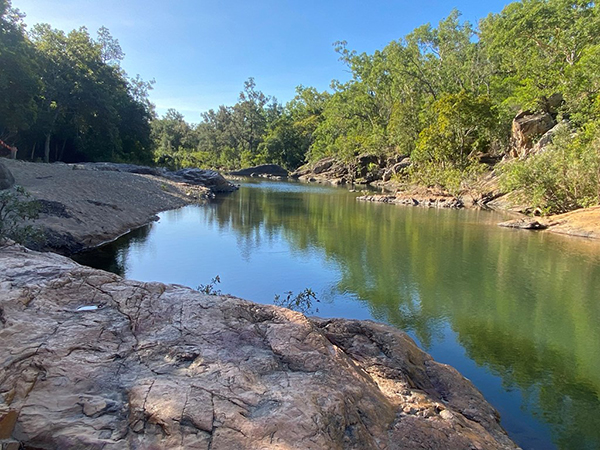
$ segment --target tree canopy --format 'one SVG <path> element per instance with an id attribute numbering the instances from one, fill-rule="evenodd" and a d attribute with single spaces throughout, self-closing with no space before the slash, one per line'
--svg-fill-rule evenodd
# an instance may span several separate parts
<path id="1" fill-rule="evenodd" d="M 97 37 L 93 37 L 85 27 L 66 33 L 47 24 L 38 24 L 28 32 L 23 22 L 23 15 L 12 8 L 7 0 L 0 0 L 0 137 L 17 144 L 22 154 L 47 161 L 106 160 L 152 162 L 152 143 L 150 137 L 150 124 L 152 109 L 147 99 L 148 84 L 138 79 L 131 80 L 119 65 L 123 55 L 120 45 L 105 27 L 98 30 Z"/>

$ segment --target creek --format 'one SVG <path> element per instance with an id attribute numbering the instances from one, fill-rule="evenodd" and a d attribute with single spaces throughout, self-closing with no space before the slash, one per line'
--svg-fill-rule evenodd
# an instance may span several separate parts
<path id="1" fill-rule="evenodd" d="M 370 319 L 390 324 L 408 332 L 419 345 L 438 361 L 452 365 L 472 381 L 501 414 L 503 427 L 522 449 L 600 449 L 600 243 L 583 239 L 496 227 L 506 216 L 489 211 L 429 209 L 359 202 L 349 189 L 263 180 L 243 180 L 240 190 L 202 206 L 191 206 L 160 214 L 160 220 L 93 251 L 74 257 L 81 263 L 107 270 L 131 279 L 181 284 L 196 288 L 218 275 L 221 281 L 214 289 L 260 303 L 273 303 L 275 296 L 311 288 L 319 298 L 309 313 L 320 316 Z"/>

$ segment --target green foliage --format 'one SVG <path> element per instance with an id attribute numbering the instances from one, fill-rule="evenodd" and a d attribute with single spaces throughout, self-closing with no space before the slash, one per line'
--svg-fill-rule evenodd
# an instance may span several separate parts
<path id="1" fill-rule="evenodd" d="M 433 161 L 441 163 L 450 163 L 461 166 L 468 164 L 469 160 L 478 152 L 484 152 L 489 148 L 494 137 L 497 126 L 497 117 L 493 105 L 487 96 L 475 96 L 464 91 L 457 94 L 445 94 L 432 104 L 428 112 L 431 118 L 429 120 L 430 125 L 421 131 L 412 158 L 415 162 L 428 161 Z"/>
<path id="2" fill-rule="evenodd" d="M 275 163 L 292 170 L 303 164 L 307 153 L 313 140 L 313 134 L 320 121 L 321 111 L 328 96 L 310 88 L 298 87 L 296 97 L 283 107 L 277 101 L 257 90 L 254 80 L 251 78 L 245 82 L 244 89 L 240 94 L 238 103 L 230 107 L 221 105 L 217 110 L 210 110 L 202 115 L 202 121 L 196 125 L 187 124 L 182 115 L 170 109 L 165 116 L 152 122 L 152 136 L 156 147 L 154 159 L 156 163 L 176 168 L 194 166 L 206 166 L 228 170 L 260 164 Z"/>
<path id="3" fill-rule="evenodd" d="M 599 202 L 600 186 L 600 123 L 596 122 L 589 125 L 575 136 L 566 124 L 556 133 L 553 144 L 543 151 L 524 160 L 513 160 L 504 165 L 501 172 L 501 187 L 509 191 L 517 190 L 523 199 L 546 214 L 560 213 L 583 207 L 593 206 Z"/>
<path id="4" fill-rule="evenodd" d="M 37 113 L 36 97 L 39 95 L 40 81 L 37 75 L 37 65 L 34 51 L 27 38 L 24 25 L 22 21 L 23 15 L 10 7 L 10 3 L 5 0 L 0 0 L 0 136 L 13 136 L 20 130 L 28 129 L 31 123 L 35 121 Z"/>
<path id="5" fill-rule="evenodd" d="M 294 98 L 284 106 L 258 89 L 252 77 L 245 82 L 236 104 L 206 111 L 198 124 L 188 124 L 180 113 L 171 109 L 161 118 L 156 118 L 147 94 L 153 84 L 128 77 L 119 65 L 124 55 L 118 43 L 104 27 L 93 38 L 85 27 L 66 33 L 42 23 L 27 32 L 19 12 L 11 8 L 8 0 L 0 0 L 0 138 L 26 149 L 31 159 L 60 160 L 101 160 L 152 162 L 174 168 L 203 166 L 226 170 L 273 162 L 291 170 L 330 155 L 352 166 L 359 154 L 377 155 L 382 161 L 391 156 L 411 155 L 410 180 L 458 192 L 464 183 L 482 171 L 475 158 L 482 153 L 501 154 L 509 142 L 511 121 L 518 110 L 546 110 L 559 120 L 566 117 L 581 136 L 591 123 L 600 120 L 600 10 L 596 3 L 583 0 L 523 0 L 510 3 L 499 14 L 492 14 L 480 21 L 478 30 L 455 10 L 437 24 L 426 24 L 371 54 L 352 51 L 344 40 L 333 45 L 352 77 L 345 83 L 332 82 L 333 94 L 300 85 Z M 585 169 L 589 156 L 582 146 L 595 144 L 580 139 L 579 151 L 567 151 L 573 167 Z M 531 161 L 532 165 L 551 164 L 543 157 Z M 552 189 L 571 189 L 562 182 Z"/>
<path id="6" fill-rule="evenodd" d="M 309 288 L 305 288 L 304 290 L 295 295 L 291 290 L 284 293 L 285 298 L 275 294 L 274 305 L 286 308 L 306 314 L 312 313 L 313 306 L 313 302 L 320 302 L 313 290 Z M 318 308 L 314 311 L 318 313 Z"/>
<path id="7" fill-rule="evenodd" d="M 139 79 L 129 79 L 119 64 L 124 55 L 118 43 L 103 26 L 99 31 L 97 38 L 92 38 L 85 26 L 67 33 L 40 23 L 27 32 L 20 13 L 10 7 L 10 2 L 3 0 L 0 4 L 0 136 L 21 149 L 19 157 L 42 158 L 47 162 L 54 160 L 68 161 L 97 160 L 128 161 L 146 163 L 151 161 L 150 121 L 153 107 L 148 101 L 147 92 L 151 85 Z"/>
<path id="8" fill-rule="evenodd" d="M 207 295 L 220 295 L 222 294 L 221 290 L 215 289 L 215 286 L 221 282 L 219 275 L 216 275 L 211 281 L 211 282 L 205 285 L 204 284 L 200 284 L 197 289 L 198 291 Z"/>
<path id="9" fill-rule="evenodd" d="M 600 17 L 596 3 L 585 0 L 524 0 L 511 3 L 500 14 L 491 14 L 481 22 L 481 40 L 484 44 L 488 58 L 493 62 L 494 70 L 493 82 L 506 97 L 498 100 L 507 102 L 523 109 L 537 109 L 543 96 L 547 98 L 557 92 L 566 94 L 566 112 L 576 112 L 580 101 L 587 101 L 585 91 L 577 88 L 578 78 L 597 77 L 597 73 L 588 70 L 586 59 L 591 47 L 600 44 Z"/>
<path id="10" fill-rule="evenodd" d="M 22 243 L 35 236 L 36 232 L 35 228 L 27 222 L 37 218 L 39 210 L 39 204 L 35 201 L 31 200 L 31 196 L 21 186 L 15 186 L 10 190 L 4 190 L 0 191 L 0 244 L 4 244 L 7 239 L 11 239 L 18 243 Z"/>
<path id="11" fill-rule="evenodd" d="M 473 161 L 463 165 L 433 161 L 425 161 L 420 163 L 412 165 L 408 170 L 408 178 L 411 184 L 416 185 L 438 188 L 445 190 L 452 195 L 457 196 L 461 193 L 465 186 L 473 182 L 486 170 L 484 165 L 477 163 Z"/>

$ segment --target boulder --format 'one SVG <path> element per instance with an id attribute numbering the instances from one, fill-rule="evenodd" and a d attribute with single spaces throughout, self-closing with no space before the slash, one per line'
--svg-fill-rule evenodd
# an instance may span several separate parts
<path id="1" fill-rule="evenodd" d="M 411 163 L 410 157 L 406 156 L 403 156 L 391 161 L 395 161 L 392 165 L 385 170 L 381 179 L 385 182 L 389 181 L 393 176 L 399 173 L 404 169 L 410 167 Z"/>
<path id="2" fill-rule="evenodd" d="M 319 174 L 327 171 L 336 163 L 336 159 L 332 157 L 328 157 L 330 158 L 325 158 L 320 160 L 316 162 L 311 171 L 315 174 Z"/>
<path id="3" fill-rule="evenodd" d="M 349 175 L 349 169 L 347 165 L 339 161 L 333 157 L 326 157 L 312 164 L 307 164 L 299 168 L 288 176 L 291 178 L 296 178 L 303 181 L 325 183 L 329 183 L 337 185 L 353 181 Z"/>
<path id="4" fill-rule="evenodd" d="M 64 449 L 77 448 L 113 450 L 120 449 L 381 449 L 385 448 L 516 449 L 499 424 L 499 416 L 467 379 L 447 365 L 439 364 L 418 348 L 406 334 L 389 326 L 368 321 L 307 318 L 299 313 L 270 305 L 260 305 L 228 296 L 210 296 L 182 286 L 125 280 L 113 274 L 81 266 L 67 258 L 49 253 L 37 253 L 16 245 L 0 249 L 0 400 L 0 440 L 16 448 Z"/>
<path id="5" fill-rule="evenodd" d="M 513 144 L 512 156 L 522 158 L 528 156 L 536 141 L 557 124 L 550 114 L 546 112 L 534 113 L 527 111 L 522 111 L 513 119 L 512 126 L 512 146 Z"/>
<path id="6" fill-rule="evenodd" d="M 533 147 L 529 153 L 530 155 L 539 153 L 545 151 L 553 142 L 555 136 L 558 131 L 565 128 L 569 127 L 568 121 L 563 120 L 545 133 Z"/>
<path id="7" fill-rule="evenodd" d="M 255 176 L 278 177 L 288 177 L 288 171 L 282 167 L 278 165 L 274 164 L 265 164 L 236 171 L 230 172 L 231 175 L 240 176 Z"/>
<path id="8" fill-rule="evenodd" d="M 3 190 L 11 188 L 14 184 L 15 180 L 12 174 L 6 166 L 1 162 L 0 163 L 0 190 Z"/>
<path id="9" fill-rule="evenodd" d="M 360 154 L 356 159 L 356 173 L 357 177 L 361 178 L 365 178 L 367 182 L 373 181 L 377 179 L 381 179 L 381 175 L 384 173 L 379 174 L 380 161 L 378 155 L 366 154 Z"/>

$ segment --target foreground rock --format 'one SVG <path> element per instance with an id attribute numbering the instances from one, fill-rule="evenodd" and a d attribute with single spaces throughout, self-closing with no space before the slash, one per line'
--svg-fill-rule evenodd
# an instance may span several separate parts
<path id="1" fill-rule="evenodd" d="M 14 176 L 16 184 L 23 186 L 42 205 L 41 213 L 36 225 L 43 229 L 44 239 L 39 242 L 32 242 L 27 245 L 69 254 L 109 241 L 131 230 L 155 220 L 158 212 L 184 206 L 191 203 L 204 201 L 212 197 L 214 192 L 229 191 L 236 188 L 216 172 L 191 169 L 175 172 L 135 165 L 104 163 L 96 163 L 72 165 L 62 164 L 42 164 L 20 161 L 4 160 L 4 164 L 8 167 Z"/>
<path id="2" fill-rule="evenodd" d="M 14 245 L 0 250 L 0 428 L 0 443 L 32 449 L 344 449 L 516 449 L 498 424 L 498 415 L 475 388 L 454 369 L 438 363 L 417 348 L 407 335 L 393 328 L 365 321 L 309 319 L 298 313 L 272 306 L 259 305 L 227 296 L 208 296 L 181 286 L 123 280 L 116 275 L 80 266 L 68 259 L 54 254 L 39 254 Z"/>

